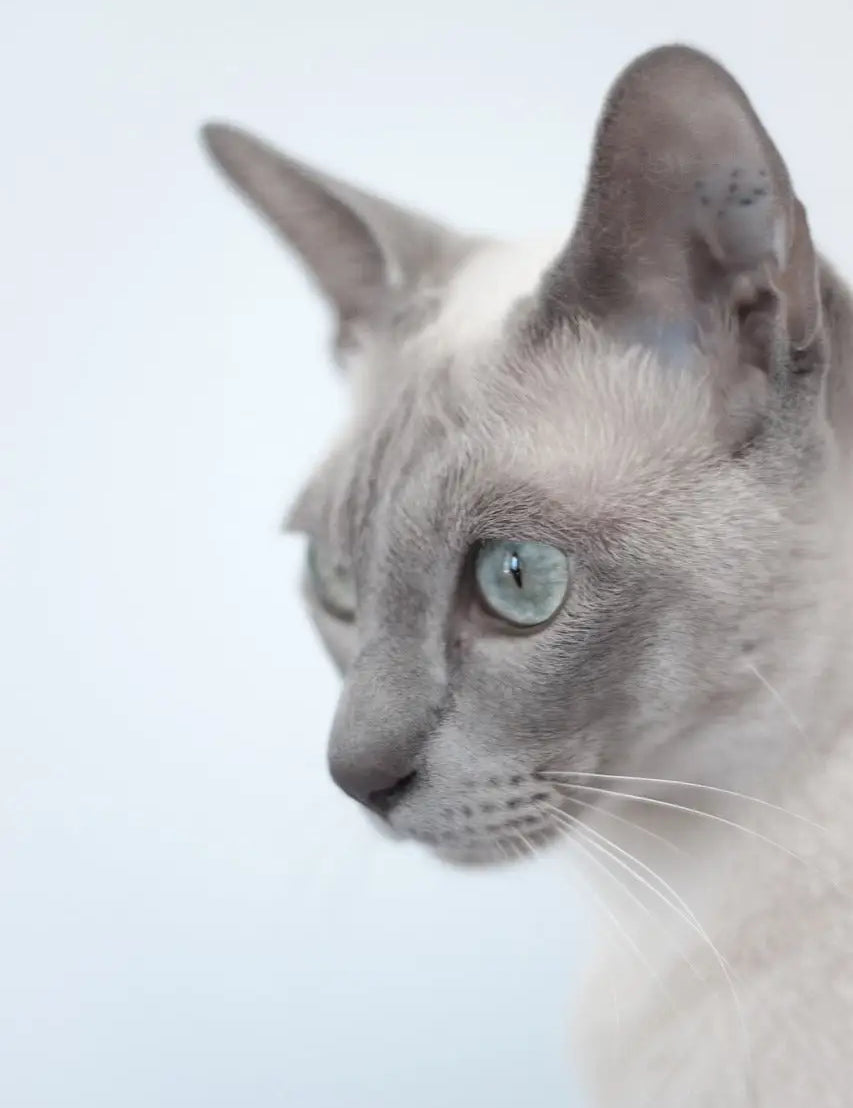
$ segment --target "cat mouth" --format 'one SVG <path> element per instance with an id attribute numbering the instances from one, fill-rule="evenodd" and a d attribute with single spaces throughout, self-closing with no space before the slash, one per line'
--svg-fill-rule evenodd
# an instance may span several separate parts
<path id="1" fill-rule="evenodd" d="M 580 820 L 565 809 L 566 786 L 559 787 L 539 773 L 493 776 L 483 781 L 465 780 L 458 783 L 460 787 L 437 798 L 406 793 L 388 813 L 366 810 L 370 823 L 388 841 L 409 843 L 425 848 L 436 858 L 450 865 L 464 868 L 506 865 L 536 856 L 570 834 Z"/>
<path id="2" fill-rule="evenodd" d="M 372 820 L 386 839 L 411 842 L 426 848 L 439 859 L 451 865 L 466 867 L 496 866 L 516 862 L 537 855 L 566 836 L 577 820 L 565 811 L 563 795 L 551 783 L 532 775 L 513 775 L 505 778 L 490 778 L 486 783 L 462 782 L 466 789 L 463 795 L 443 797 L 443 803 L 431 803 L 428 811 L 420 813 L 410 797 L 408 805 L 383 817 L 376 816 Z"/>
<path id="3" fill-rule="evenodd" d="M 413 837 L 408 835 L 394 827 L 387 819 L 371 811 L 367 811 L 366 814 L 371 826 L 385 839 L 392 842 L 404 842 L 410 840 Z"/>

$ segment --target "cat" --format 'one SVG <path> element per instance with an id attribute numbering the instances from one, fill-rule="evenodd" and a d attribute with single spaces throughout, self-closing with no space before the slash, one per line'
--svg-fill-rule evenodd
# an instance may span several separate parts
<path id="1" fill-rule="evenodd" d="M 846 287 L 816 250 L 787 168 L 741 87 L 714 59 L 676 44 L 646 52 L 621 72 L 604 104 L 575 232 L 548 242 L 516 245 L 451 230 L 289 158 L 238 128 L 217 122 L 204 127 L 205 145 L 225 174 L 295 250 L 334 311 L 336 356 L 351 381 L 352 416 L 289 515 L 288 527 L 310 537 L 303 593 L 344 681 L 327 752 L 332 776 L 390 835 L 417 841 L 457 865 L 498 864 L 561 840 L 574 850 L 600 911 L 599 948 L 578 1014 L 574 1048 L 592 1103 L 602 1108 L 843 1107 L 853 1096 L 853 858 L 853 514 L 850 510 L 853 434 L 853 311 Z"/>

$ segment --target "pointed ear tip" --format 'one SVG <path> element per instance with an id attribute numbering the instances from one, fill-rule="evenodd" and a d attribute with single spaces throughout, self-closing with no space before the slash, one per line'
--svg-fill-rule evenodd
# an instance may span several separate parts
<path id="1" fill-rule="evenodd" d="M 624 77 L 641 73 L 653 73 L 657 71 L 670 71 L 677 69 L 689 72 L 698 70 L 710 71 L 727 78 L 731 79 L 731 75 L 724 65 L 713 55 L 698 47 L 682 42 L 670 42 L 650 49 L 638 55 L 628 64 L 623 72 Z"/>
<path id="2" fill-rule="evenodd" d="M 226 122 L 217 120 L 210 120 L 205 122 L 198 128 L 197 137 L 203 148 L 208 153 L 217 159 L 221 157 L 224 148 L 230 140 L 239 135 L 239 129 Z"/>
<path id="3" fill-rule="evenodd" d="M 652 48 L 642 53 L 636 57 L 635 61 L 639 63 L 653 63 L 658 61 L 679 60 L 687 62 L 711 63 L 715 65 L 719 64 L 713 56 L 700 48 L 684 42 L 669 42 Z"/>

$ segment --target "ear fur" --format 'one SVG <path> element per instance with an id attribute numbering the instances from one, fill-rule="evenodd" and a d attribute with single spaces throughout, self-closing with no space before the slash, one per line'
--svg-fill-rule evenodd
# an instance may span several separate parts
<path id="1" fill-rule="evenodd" d="M 621 74 L 609 94 L 598 126 L 586 192 L 574 235 L 543 281 L 535 314 L 534 327 L 547 330 L 566 317 L 585 316 L 634 333 L 696 335 L 732 320 L 743 334 L 745 358 L 762 359 L 755 342 L 768 334 L 767 313 L 781 325 L 791 346 L 802 350 L 814 340 L 822 323 L 817 264 L 804 209 L 794 194 L 786 166 L 738 83 L 710 57 L 684 46 L 668 46 L 640 56 Z"/>
<path id="2" fill-rule="evenodd" d="M 410 291 L 420 285 L 442 282 L 469 250 L 472 242 L 417 213 L 408 211 L 326 174 L 284 154 L 244 130 L 225 123 L 208 123 L 200 132 L 207 151 L 229 180 L 298 254 L 328 302 L 336 309 L 341 333 L 346 336 L 352 327 L 377 322 L 393 296 Z"/>

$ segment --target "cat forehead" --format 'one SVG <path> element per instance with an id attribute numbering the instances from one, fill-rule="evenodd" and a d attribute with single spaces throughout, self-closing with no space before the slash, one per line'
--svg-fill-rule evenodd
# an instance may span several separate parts
<path id="1" fill-rule="evenodd" d="M 500 414 L 502 407 L 512 407 L 516 425 L 521 426 L 526 411 L 538 417 L 541 400 L 562 410 L 604 408 L 609 398 L 623 403 L 635 389 L 650 396 L 684 386 L 685 378 L 707 376 L 710 368 L 719 380 L 727 372 L 722 362 L 736 363 L 736 350 L 717 335 L 715 350 L 699 354 L 690 320 L 681 326 L 676 320 L 662 332 L 657 321 L 640 317 L 621 323 L 619 333 L 580 324 L 555 328 L 543 342 L 526 341 L 523 323 L 540 290 L 543 277 L 551 264 L 559 237 L 554 235 L 518 244 L 489 243 L 473 251 L 443 286 L 419 288 L 396 306 L 391 325 L 366 331 L 357 350 L 349 359 L 353 423 L 376 424 L 377 411 L 399 402 L 401 390 L 409 390 L 402 403 L 409 404 L 414 390 L 423 410 L 463 408 L 469 413 Z M 658 362 L 661 374 L 651 372 Z"/>
<path id="2" fill-rule="evenodd" d="M 426 356 L 430 346 L 419 340 L 384 352 L 390 362 L 379 370 L 382 388 L 373 390 L 356 405 L 346 431 L 302 494 L 292 524 L 315 533 L 362 533 L 366 519 L 391 511 L 423 527 L 453 531 L 477 509 L 481 523 L 516 525 L 528 530 L 540 520 L 546 501 L 556 511 L 587 518 L 644 512 L 649 496 L 660 497 L 661 481 L 671 486 L 688 481 L 693 464 L 718 453 L 707 358 L 686 348 L 679 359 L 661 360 L 648 349 L 618 341 L 589 327 L 552 334 L 547 343 L 533 345 L 512 336 L 493 334 L 488 342 L 466 343 L 453 353 L 449 341 L 439 361 Z"/>
<path id="3" fill-rule="evenodd" d="M 356 410 L 373 404 L 377 394 L 393 389 L 402 372 L 428 374 L 432 368 L 451 362 L 458 365 L 476 360 L 499 342 L 516 307 L 528 300 L 535 292 L 562 239 L 554 234 L 520 243 L 487 242 L 470 251 L 464 261 L 440 284 L 426 284 L 394 295 L 385 306 L 387 316 L 379 322 L 353 329 L 351 344 L 340 353 L 351 388 L 352 407 Z"/>
<path id="4" fill-rule="evenodd" d="M 540 510 L 530 499 L 539 497 L 579 517 L 626 515 L 647 511 L 647 497 L 661 498 L 661 488 L 688 482 L 692 462 L 718 452 L 711 378 L 720 379 L 720 363 L 734 354 L 723 347 L 703 354 L 678 330 L 665 341 L 642 345 L 642 319 L 631 333 L 615 334 L 584 324 L 554 329 L 543 342 L 524 337 L 524 314 L 554 253 L 554 237 L 519 245 L 490 244 L 474 252 L 443 288 L 424 289 L 398 309 L 391 324 L 364 335 L 348 366 L 351 400 L 349 423 L 294 505 L 288 525 L 349 547 L 368 519 L 392 512 L 424 526 L 450 531 L 486 496 L 494 497 L 493 525 L 500 526 L 499 504 L 506 514 L 505 524 L 530 529 Z"/>

